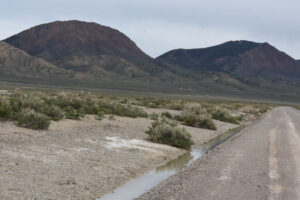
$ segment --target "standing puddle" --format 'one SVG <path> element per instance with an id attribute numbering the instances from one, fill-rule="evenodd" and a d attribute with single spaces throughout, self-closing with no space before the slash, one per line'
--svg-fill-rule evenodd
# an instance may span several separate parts
<path id="1" fill-rule="evenodd" d="M 143 194 L 147 192 L 154 187 L 173 175 L 179 172 L 184 168 L 192 164 L 196 160 L 200 158 L 205 153 L 214 148 L 228 139 L 232 136 L 239 132 L 243 128 L 238 126 L 238 128 L 220 135 L 206 143 L 198 147 L 194 147 L 191 151 L 184 154 L 180 156 L 176 159 L 169 162 L 165 165 L 158 167 L 154 170 L 152 170 L 145 174 L 139 177 L 128 182 L 124 185 L 118 188 L 111 193 L 110 193 L 96 200 L 132 200 L 139 197 Z"/>

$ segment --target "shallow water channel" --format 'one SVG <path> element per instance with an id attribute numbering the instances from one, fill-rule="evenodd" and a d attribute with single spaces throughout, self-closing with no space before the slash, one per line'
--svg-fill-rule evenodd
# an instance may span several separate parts
<path id="1" fill-rule="evenodd" d="M 240 128 L 234 131 L 230 131 L 218 136 L 215 138 L 204 144 L 199 146 L 195 146 L 191 151 L 184 154 L 162 166 L 158 167 L 139 177 L 128 182 L 122 186 L 121 186 L 112 192 L 103 196 L 103 197 L 96 199 L 99 200 L 132 200 L 139 197 L 143 194 L 147 192 L 154 187 L 173 175 L 174 175 L 180 171 L 184 168 L 192 164 L 196 160 L 200 158 L 205 153 L 214 148 L 228 139 L 232 136 L 239 132 L 242 129 Z"/>

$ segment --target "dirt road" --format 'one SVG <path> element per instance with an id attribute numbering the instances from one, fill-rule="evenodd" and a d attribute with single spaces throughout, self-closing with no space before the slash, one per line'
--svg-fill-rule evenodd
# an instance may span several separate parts
<path id="1" fill-rule="evenodd" d="M 187 169 L 167 180 L 139 198 L 141 200 L 159 199 L 180 200 L 239 200 L 263 200 L 267 199 L 272 200 L 293 200 L 300 199 L 300 111 L 286 107 L 281 107 L 275 109 L 270 112 L 260 121 L 246 128 L 239 134 L 213 151 L 208 153 L 205 157 L 197 161 Z"/>

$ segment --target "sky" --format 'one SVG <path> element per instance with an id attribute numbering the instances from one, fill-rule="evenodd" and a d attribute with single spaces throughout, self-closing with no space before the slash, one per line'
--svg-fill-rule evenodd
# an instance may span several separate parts
<path id="1" fill-rule="evenodd" d="M 130 38 L 144 51 L 152 57 L 156 57 L 172 49 L 185 48 L 201 48 L 216 45 L 231 40 L 248 40 L 258 42 L 267 42 L 297 59 L 300 59 L 300 0 L 83 0 L 1 0 L 0 25 L 0 40 L 4 39 L 12 35 L 39 24 L 60 20 L 77 20 L 94 22 L 117 29 L 125 34 Z"/>

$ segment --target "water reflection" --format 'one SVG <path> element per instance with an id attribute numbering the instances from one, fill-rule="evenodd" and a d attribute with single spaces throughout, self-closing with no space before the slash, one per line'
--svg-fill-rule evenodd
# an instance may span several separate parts
<path id="1" fill-rule="evenodd" d="M 240 128 L 236 130 L 227 132 L 219 136 L 200 146 L 194 148 L 189 152 L 184 154 L 162 166 L 159 167 L 141 176 L 136 179 L 130 181 L 124 185 L 118 188 L 111 193 L 104 196 L 97 200 L 131 200 L 137 198 L 152 188 L 173 175 L 174 175 L 180 171 L 184 168 L 188 166 L 207 152 L 225 141 L 238 132 L 239 132 Z"/>
<path id="2" fill-rule="evenodd" d="M 178 172 L 183 169 L 186 165 L 186 164 L 190 162 L 193 158 L 192 154 L 189 152 L 178 157 L 178 158 L 167 163 L 166 165 L 158 167 L 156 170 L 156 173 L 159 173 L 165 171 L 176 170 L 174 171 Z"/>

